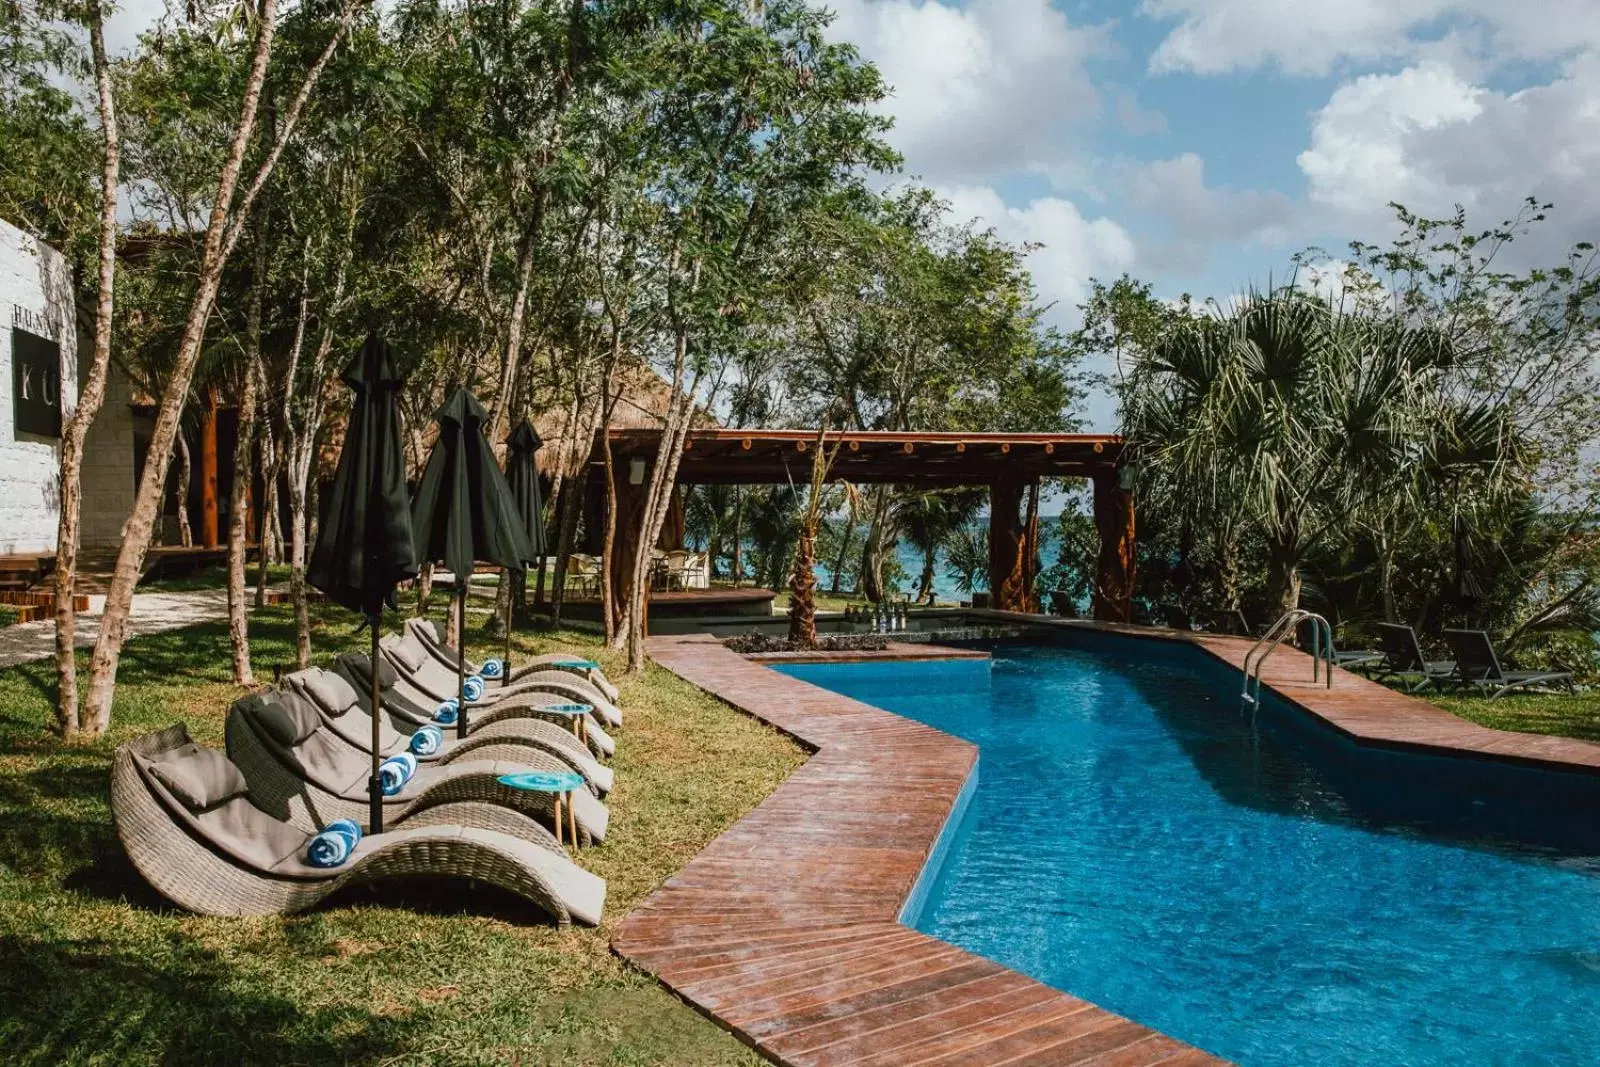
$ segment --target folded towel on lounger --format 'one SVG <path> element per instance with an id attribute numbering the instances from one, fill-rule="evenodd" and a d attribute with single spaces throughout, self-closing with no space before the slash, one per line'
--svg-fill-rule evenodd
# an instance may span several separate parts
<path id="1" fill-rule="evenodd" d="M 478 673 L 485 679 L 496 679 L 504 676 L 505 670 L 501 660 L 492 658 L 484 661 Z"/>
<path id="2" fill-rule="evenodd" d="M 380 781 L 384 795 L 391 796 L 398 794 L 417 770 L 417 761 L 415 756 L 408 752 L 392 756 L 382 762 L 379 768 Z"/>
<path id="3" fill-rule="evenodd" d="M 438 752 L 442 746 L 444 738 L 442 732 L 437 726 L 425 725 L 415 731 L 411 736 L 409 742 L 409 751 L 418 756 L 429 756 Z"/>
<path id="4" fill-rule="evenodd" d="M 459 718 L 459 704 L 456 698 L 450 698 L 440 703 L 433 714 L 433 720 L 438 723 L 447 726 L 456 724 Z"/>
<path id="5" fill-rule="evenodd" d="M 483 696 L 485 685 L 483 678 L 476 674 L 465 678 L 463 685 L 463 694 L 468 703 L 476 702 Z"/>
<path id="6" fill-rule="evenodd" d="M 307 860 L 310 865 L 320 868 L 335 868 L 347 861 L 362 836 L 359 826 L 351 820 L 339 819 L 329 823 L 324 829 L 312 838 L 307 847 Z"/>

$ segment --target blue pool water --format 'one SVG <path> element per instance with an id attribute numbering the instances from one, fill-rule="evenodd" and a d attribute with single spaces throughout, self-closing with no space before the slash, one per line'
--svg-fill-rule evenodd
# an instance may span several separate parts
<path id="1" fill-rule="evenodd" d="M 1151 643 L 1085 638 L 1097 647 L 1003 647 L 992 661 L 785 666 L 791 675 L 959 735 L 981 746 L 977 788 L 914 926 L 1243 1065 L 1600 1064 L 1600 795 L 1588 781 L 1473 762 L 1357 749 L 1286 707 L 1269 703 L 1255 724 L 1238 710 L 1237 675 L 1191 650 L 1159 650 Z"/>

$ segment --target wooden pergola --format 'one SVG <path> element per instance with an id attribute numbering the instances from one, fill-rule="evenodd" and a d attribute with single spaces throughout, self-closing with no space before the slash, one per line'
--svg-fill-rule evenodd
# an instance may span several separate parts
<path id="1" fill-rule="evenodd" d="M 1043 477 L 1082 477 L 1093 483 L 1094 517 L 1101 538 L 1092 613 L 1098 620 L 1130 621 L 1134 552 L 1135 513 L 1131 483 L 1123 468 L 1123 442 L 1118 436 L 1056 433 L 989 433 L 847 431 L 826 433 L 822 448 L 837 449 L 828 480 L 861 484 L 890 484 L 926 489 L 987 486 L 990 496 L 991 605 L 1006 610 L 1039 610 L 1032 588 L 1032 562 L 1038 540 L 1036 506 L 1024 512 L 1024 500 Z M 813 430 L 701 428 L 690 431 L 677 471 L 678 486 L 717 484 L 809 484 L 818 434 Z M 621 428 L 609 432 L 618 508 L 618 525 L 613 551 L 614 572 L 627 582 L 629 560 L 642 533 L 644 497 L 651 467 L 658 461 L 663 431 L 653 428 Z M 603 498 L 605 483 L 603 443 L 598 434 L 590 460 L 590 488 Z M 628 591 L 615 589 L 620 603 Z"/>

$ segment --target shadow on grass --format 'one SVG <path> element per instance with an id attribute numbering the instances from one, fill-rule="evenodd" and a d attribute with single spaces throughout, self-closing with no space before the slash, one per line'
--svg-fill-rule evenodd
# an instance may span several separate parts
<path id="1" fill-rule="evenodd" d="M 351 1007 L 331 1007 L 309 1010 L 265 989 L 254 989 L 217 954 L 185 940 L 152 943 L 142 953 L 99 939 L 66 941 L 12 936 L 0 939 L 0 1043 L 10 1064 L 161 1062 L 167 1064 L 218 1064 L 365 1063 L 388 1059 L 410 1047 L 419 1024 L 409 1016 L 385 1016 Z"/>

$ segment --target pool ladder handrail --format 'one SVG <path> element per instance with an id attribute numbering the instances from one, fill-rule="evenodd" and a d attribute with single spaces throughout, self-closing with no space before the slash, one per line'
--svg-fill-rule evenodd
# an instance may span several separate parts
<path id="1" fill-rule="evenodd" d="M 1325 675 L 1327 687 L 1331 689 L 1334 660 L 1334 650 L 1331 626 L 1322 615 L 1303 609 L 1296 609 L 1284 614 L 1255 643 L 1244 659 L 1243 666 L 1245 676 L 1241 699 L 1245 704 L 1258 705 L 1262 671 L 1266 661 L 1302 622 L 1310 621 L 1313 668 L 1313 684 Z"/>

